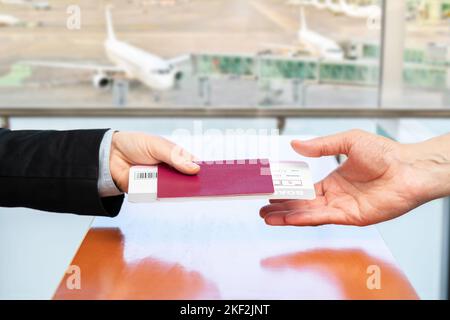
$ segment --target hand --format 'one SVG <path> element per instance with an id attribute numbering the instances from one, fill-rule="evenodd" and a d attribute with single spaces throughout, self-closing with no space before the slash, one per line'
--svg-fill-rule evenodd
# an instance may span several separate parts
<path id="1" fill-rule="evenodd" d="M 273 200 L 270 205 L 261 208 L 260 214 L 269 225 L 316 226 L 326 224 L 338 224 L 363 226 L 373 224 L 395 218 L 428 201 L 450 194 L 450 135 L 439 137 L 422 143 L 403 145 L 383 137 L 358 130 L 351 131 L 307 141 L 293 141 L 292 146 L 296 152 L 305 156 L 316 157 L 344 154 L 349 158 L 327 177 L 315 185 L 317 198 L 311 201 L 301 200 Z"/>
<path id="2" fill-rule="evenodd" d="M 121 132 L 117 132 L 113 134 L 110 156 L 110 169 L 111 175 L 117 187 L 124 192 L 128 192 L 129 168 L 134 165 L 154 165 L 163 162 L 168 164 L 183 173 L 188 174 L 195 174 L 201 169 L 194 161 L 193 156 L 178 146 L 163 138 L 155 136 L 148 135 L 141 133 Z"/>

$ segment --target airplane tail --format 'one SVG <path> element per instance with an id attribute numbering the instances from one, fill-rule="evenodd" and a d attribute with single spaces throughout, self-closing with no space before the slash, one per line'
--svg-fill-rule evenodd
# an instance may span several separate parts
<path id="1" fill-rule="evenodd" d="M 340 0 L 340 4 L 341 10 L 345 12 L 346 11 L 349 9 L 349 6 L 347 2 L 345 1 L 347 0 Z"/>
<path id="2" fill-rule="evenodd" d="M 305 16 L 304 8 L 305 7 L 301 6 L 300 11 L 300 30 L 302 31 L 306 31 L 308 27 L 307 28 L 307 24 Z"/>
<path id="3" fill-rule="evenodd" d="M 116 40 L 116 37 L 114 32 L 112 20 L 111 11 L 112 6 L 107 6 L 106 9 L 105 13 L 107 30 L 108 39 L 111 40 Z"/>

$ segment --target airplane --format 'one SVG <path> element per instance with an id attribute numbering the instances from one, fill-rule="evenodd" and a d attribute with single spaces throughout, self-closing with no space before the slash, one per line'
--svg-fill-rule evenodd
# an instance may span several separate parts
<path id="1" fill-rule="evenodd" d="M 309 51 L 316 52 L 318 53 L 320 57 L 330 60 L 344 60 L 344 53 L 341 47 L 335 41 L 309 29 L 307 23 L 305 16 L 304 8 L 303 5 L 300 9 L 300 28 L 297 33 L 298 41 L 306 45 L 309 49 Z M 292 46 L 279 44 L 265 44 L 265 46 L 281 49 L 287 49 L 291 51 L 297 51 L 298 48 L 296 46 Z"/>
<path id="2" fill-rule="evenodd" d="M 344 57 L 344 53 L 341 47 L 333 40 L 313 31 L 308 28 L 305 15 L 303 6 L 300 11 L 301 19 L 301 27 L 298 32 L 298 36 L 299 40 L 304 42 L 309 45 L 315 47 L 319 52 L 320 56 L 328 59 L 337 60 L 342 60 Z"/>
<path id="3" fill-rule="evenodd" d="M 327 2 L 328 0 L 323 1 L 319 0 L 312 0 L 311 3 L 315 8 L 316 6 L 316 9 L 322 10 L 327 8 Z"/>
<path id="4" fill-rule="evenodd" d="M 19 19 L 13 16 L 9 15 L 0 14 L 0 27 L 5 26 L 17 26 L 22 24 L 22 21 Z"/>
<path id="5" fill-rule="evenodd" d="M 342 12 L 342 8 L 340 4 L 335 2 L 332 0 L 288 0 L 286 4 L 297 5 L 312 6 L 319 10 L 323 10 L 327 9 L 333 12 L 334 13 L 340 13 Z"/>
<path id="6" fill-rule="evenodd" d="M 138 80 L 150 88 L 157 91 L 163 91 L 172 89 L 181 78 L 183 74 L 176 66 L 190 59 L 190 55 L 184 55 L 169 59 L 165 59 L 122 41 L 117 39 L 113 28 L 110 6 L 105 11 L 107 33 L 107 37 L 104 43 L 106 55 L 113 65 L 86 64 L 61 62 L 33 61 L 24 61 L 21 63 L 34 66 L 86 70 L 95 72 L 92 81 L 94 87 L 101 89 L 108 88 L 116 76 L 122 75 L 129 79 L 133 79 Z"/>
<path id="7" fill-rule="evenodd" d="M 335 14 L 339 14 L 343 12 L 342 3 L 338 2 L 338 3 L 332 1 L 334 0 L 326 0 L 326 8 L 330 11 Z"/>
<path id="8" fill-rule="evenodd" d="M 316 9 L 321 10 L 327 9 L 330 0 L 288 0 L 287 3 L 288 4 L 293 5 L 314 6 Z"/>
<path id="9" fill-rule="evenodd" d="M 346 0 L 338 0 L 338 3 L 332 0 L 322 0 L 324 1 L 316 0 L 288 0 L 287 4 L 304 5 L 313 6 L 317 9 L 322 10 L 326 9 L 330 11 L 335 14 L 344 14 L 349 17 L 356 18 L 369 18 L 378 16 L 381 14 L 381 10 L 379 6 L 375 5 L 357 6 L 359 5 L 349 5 Z"/>
<path id="10" fill-rule="evenodd" d="M 1 0 L 1 3 L 11 5 L 26 5 L 32 7 L 33 9 L 40 10 L 49 10 L 52 8 L 51 7 L 48 1 L 41 1 L 37 2 L 30 0 Z"/>

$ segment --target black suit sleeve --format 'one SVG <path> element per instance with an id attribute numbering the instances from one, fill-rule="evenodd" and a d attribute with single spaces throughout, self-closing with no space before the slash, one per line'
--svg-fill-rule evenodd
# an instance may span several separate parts
<path id="1" fill-rule="evenodd" d="M 72 213 L 86 215 L 117 216 L 123 201 L 123 196 L 100 198 L 98 193 L 99 149 L 105 130 L 42 131 L 28 130 L 12 131 L 0 128 L 0 206 L 9 207 L 27 207 L 46 211 Z"/>

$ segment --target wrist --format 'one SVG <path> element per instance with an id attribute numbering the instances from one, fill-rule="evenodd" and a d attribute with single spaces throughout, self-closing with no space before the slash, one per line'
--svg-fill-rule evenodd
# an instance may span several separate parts
<path id="1" fill-rule="evenodd" d="M 100 197 L 108 197 L 117 195 L 121 194 L 116 185 L 112 177 L 111 172 L 111 153 L 112 139 L 114 132 L 113 130 L 107 130 L 104 135 L 99 148 L 99 156 L 98 185 L 98 190 Z"/>
<path id="2" fill-rule="evenodd" d="M 403 145 L 404 150 L 407 150 L 404 153 L 403 160 L 411 165 L 414 170 L 414 179 L 418 179 L 420 186 L 429 199 L 428 200 L 444 197 L 450 195 L 450 135 L 447 135 L 431 139 L 423 142 L 407 145 Z"/>

